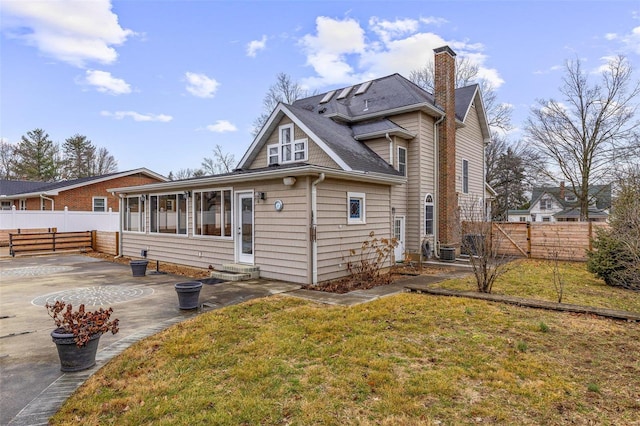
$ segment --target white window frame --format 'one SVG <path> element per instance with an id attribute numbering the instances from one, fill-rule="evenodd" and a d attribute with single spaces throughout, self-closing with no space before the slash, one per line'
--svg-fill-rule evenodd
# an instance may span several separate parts
<path id="1" fill-rule="evenodd" d="M 549 216 L 542 216 L 542 222 L 551 222 L 551 217 Z"/>
<path id="2" fill-rule="evenodd" d="M 467 194 L 469 193 L 469 161 L 465 159 L 462 159 L 462 174 L 461 172 L 462 180 L 462 193 Z"/>
<path id="3" fill-rule="evenodd" d="M 13 201 L 4 201 L 4 200 L 0 202 L 0 210 L 12 210 L 13 205 L 12 202 Z"/>
<path id="4" fill-rule="evenodd" d="M 107 212 L 107 198 L 105 197 L 92 197 L 92 211 L 95 212 Z M 103 204 L 103 210 L 96 210 L 96 201 L 99 201 L 97 200 L 102 200 Z"/>
<path id="5" fill-rule="evenodd" d="M 547 198 L 542 198 L 540 201 L 540 210 L 551 210 L 553 206 L 552 207 L 552 203 L 551 199 Z"/>
<path id="6" fill-rule="evenodd" d="M 146 229 L 146 212 L 147 197 L 141 194 L 137 195 L 133 195 L 125 197 L 124 198 L 123 208 L 124 212 L 123 217 L 123 232 L 140 233 L 145 233 Z M 139 213 L 138 222 L 138 230 L 133 230 L 129 229 L 131 220 L 127 220 L 127 215 L 129 215 L 129 204 L 128 200 L 138 198 Z"/>
<path id="7" fill-rule="evenodd" d="M 148 209 L 149 215 L 149 234 L 173 236 L 186 237 L 189 235 L 188 231 L 189 203 L 183 190 L 182 192 L 160 193 L 150 194 L 148 200 L 149 204 Z M 169 213 L 173 213 L 175 216 L 175 220 L 176 226 L 175 233 L 163 232 L 153 229 L 153 223 L 152 214 L 158 214 L 156 225 L 156 229 L 160 229 L 159 224 L 160 216 L 159 218 L 160 208 L 157 198 L 165 196 L 175 196 L 175 199 L 167 199 L 167 206 L 171 205 L 171 210 L 168 209 L 163 212 L 167 214 L 167 225 L 168 227 Z M 179 201 L 181 197 L 185 199 L 185 207 L 186 209 L 184 217 L 185 222 L 184 227 L 184 233 L 179 232 L 182 228 L 179 225 Z M 155 213 L 152 209 L 153 203 L 153 198 L 156 198 L 157 208 L 158 209 Z"/>
<path id="8" fill-rule="evenodd" d="M 278 143 L 267 145 L 267 165 L 283 164 L 307 161 L 308 157 L 308 138 L 295 139 L 294 134 L 294 123 L 283 125 L 278 127 Z M 288 130 L 290 136 L 288 141 L 284 139 L 283 135 L 285 130 Z M 289 158 L 284 158 L 288 150 L 284 148 L 288 148 Z"/>
<path id="9" fill-rule="evenodd" d="M 401 172 L 406 178 L 407 174 L 407 149 L 404 147 L 398 146 L 397 151 L 397 153 L 398 171 Z M 402 150 L 404 153 L 404 162 L 401 162 L 401 158 L 400 153 Z"/>
<path id="10" fill-rule="evenodd" d="M 355 225 L 366 224 L 366 194 L 361 192 L 347 192 L 347 225 Z M 351 218 L 351 200 L 360 200 L 360 216 L 357 218 Z"/>
<path id="11" fill-rule="evenodd" d="M 425 235 L 434 235 L 435 215 L 434 205 L 433 198 L 432 194 L 428 193 L 425 195 L 424 210 L 424 224 L 425 228 L 424 229 Z M 430 208 L 431 212 L 431 217 L 430 221 L 431 225 L 431 232 L 428 232 L 427 219 L 427 209 Z"/>
<path id="12" fill-rule="evenodd" d="M 27 200 L 25 199 L 20 199 L 19 202 L 19 210 L 27 210 Z"/>
<path id="13" fill-rule="evenodd" d="M 234 205 L 233 201 L 234 193 L 232 187 L 222 187 L 218 188 L 211 188 L 193 191 L 192 200 L 192 233 L 194 237 L 208 239 L 231 240 L 233 239 L 234 225 Z M 209 192 L 220 192 L 220 198 L 221 202 L 220 207 L 220 215 L 221 221 L 220 226 L 221 232 L 221 236 L 203 234 L 197 232 L 197 224 L 198 222 L 196 216 L 200 215 L 202 215 L 202 205 L 198 206 L 195 205 L 197 199 L 196 194 L 208 193 Z M 224 198 L 224 192 L 229 190 L 230 196 L 229 202 L 230 206 L 229 228 L 230 234 L 228 235 L 224 235 L 227 223 L 225 217 L 224 217 L 226 205 Z M 200 217 L 200 224 L 203 221 L 201 216 Z"/>

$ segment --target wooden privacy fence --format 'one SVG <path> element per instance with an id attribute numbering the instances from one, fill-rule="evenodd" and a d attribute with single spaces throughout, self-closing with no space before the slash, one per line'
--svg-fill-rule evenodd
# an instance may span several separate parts
<path id="1" fill-rule="evenodd" d="M 94 250 L 99 252 L 116 256 L 119 255 L 119 232 L 96 231 L 96 236 Z"/>
<path id="2" fill-rule="evenodd" d="M 4 247 L 9 246 L 9 234 L 27 234 L 42 233 L 57 232 L 57 228 L 30 228 L 8 229 L 4 229 L 0 230 L 0 246 Z"/>
<path id="3" fill-rule="evenodd" d="M 24 234 L 12 233 L 9 234 L 9 242 L 10 254 L 15 257 L 16 253 L 31 252 L 37 252 L 67 250 L 80 250 L 93 249 L 95 246 L 95 239 L 96 231 L 87 231 L 85 232 L 53 232 Z"/>
<path id="4" fill-rule="evenodd" d="M 596 228 L 601 227 L 608 227 L 608 223 L 598 222 L 565 222 L 543 223 L 509 222 L 493 222 L 491 237 L 496 245 L 498 254 L 503 255 L 541 259 L 548 259 L 557 258 L 561 260 L 587 261 L 587 251 L 592 248 L 592 240 L 596 235 Z"/>

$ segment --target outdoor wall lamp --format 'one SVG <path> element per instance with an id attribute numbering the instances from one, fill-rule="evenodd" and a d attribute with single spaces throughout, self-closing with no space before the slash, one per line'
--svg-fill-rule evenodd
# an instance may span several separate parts
<path id="1" fill-rule="evenodd" d="M 296 180 L 296 178 L 294 177 L 284 177 L 283 180 L 283 184 L 286 186 L 291 186 L 295 184 Z"/>
<path id="2" fill-rule="evenodd" d="M 185 192 L 184 190 L 184 195 L 186 198 L 190 198 L 191 196 L 191 191 L 187 190 Z"/>
<path id="3" fill-rule="evenodd" d="M 254 197 L 255 197 L 256 200 L 265 200 L 266 198 L 266 193 L 264 192 L 256 192 Z"/>

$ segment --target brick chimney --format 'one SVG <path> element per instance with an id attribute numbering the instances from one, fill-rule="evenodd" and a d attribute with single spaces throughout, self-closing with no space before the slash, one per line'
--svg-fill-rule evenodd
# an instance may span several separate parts
<path id="1" fill-rule="evenodd" d="M 561 199 L 561 201 L 564 201 L 565 199 L 565 183 L 564 181 L 560 182 L 559 195 L 559 196 Z"/>
<path id="2" fill-rule="evenodd" d="M 438 229 L 440 242 L 445 245 L 458 247 L 460 243 L 460 215 L 458 209 L 458 203 L 456 191 L 456 139 L 455 100 L 455 52 L 447 45 L 434 50 L 435 57 L 434 89 L 435 104 L 444 109 L 445 117 L 438 129 L 439 140 L 438 145 L 439 170 L 438 185 Z"/>

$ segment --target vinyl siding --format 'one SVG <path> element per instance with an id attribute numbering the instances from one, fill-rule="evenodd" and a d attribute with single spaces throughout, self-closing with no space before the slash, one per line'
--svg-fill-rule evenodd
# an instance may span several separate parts
<path id="1" fill-rule="evenodd" d="M 392 121 L 406 129 L 412 133 L 417 135 L 415 139 L 407 142 L 407 174 L 408 181 L 407 186 L 403 185 L 393 188 L 393 205 L 396 209 L 396 214 L 406 216 L 405 244 L 407 253 L 418 253 L 424 236 L 424 199 L 427 193 L 434 195 L 434 165 L 433 118 L 421 112 L 415 112 L 389 117 Z M 399 208 L 404 205 L 405 213 Z"/>
<path id="2" fill-rule="evenodd" d="M 337 163 L 326 154 L 318 145 L 314 143 L 308 135 L 297 126 L 294 125 L 294 138 L 295 140 L 308 138 L 308 158 L 307 163 L 322 166 L 333 168 L 340 169 Z M 288 117 L 283 117 L 275 131 L 270 135 L 266 142 L 259 151 L 253 162 L 249 165 L 249 169 L 263 168 L 268 166 L 267 146 L 279 143 L 279 126 L 292 123 L 292 120 Z"/>
<path id="3" fill-rule="evenodd" d="M 362 243 L 370 238 L 369 234 L 372 230 L 377 238 L 391 238 L 390 219 L 390 187 L 382 185 L 351 183 L 332 179 L 328 179 L 317 187 L 318 215 L 317 221 L 318 265 L 318 282 L 326 281 L 347 275 L 346 264 L 349 258 L 350 249 L 355 249 L 359 254 Z M 365 193 L 365 214 L 366 224 L 348 225 L 347 192 L 358 192 Z"/>
<path id="4" fill-rule="evenodd" d="M 309 178 L 302 177 L 291 187 L 285 186 L 280 178 L 253 184 L 240 185 L 233 187 L 234 208 L 231 213 L 235 222 L 235 193 L 250 190 L 266 193 L 266 199 L 254 202 L 254 264 L 259 266 L 262 277 L 300 283 L 309 283 L 309 258 L 310 248 L 308 240 L 308 233 L 310 218 Z M 138 258 L 142 249 L 147 249 L 149 259 L 205 268 L 212 266 L 218 268 L 225 263 L 233 263 L 235 259 L 235 239 L 225 239 L 193 235 L 193 214 L 192 204 L 190 199 L 188 217 L 188 236 L 127 232 L 122 235 L 123 255 Z M 280 212 L 275 211 L 273 204 L 276 199 L 284 201 L 284 209 Z M 149 229 L 149 215 L 147 210 L 147 229 Z M 232 231 L 236 228 L 234 221 Z"/>
<path id="5" fill-rule="evenodd" d="M 464 217 L 470 220 L 482 220 L 484 213 L 484 174 L 483 170 L 484 144 L 477 113 L 474 104 L 468 114 L 465 127 L 457 130 L 456 163 L 456 189 L 460 195 L 459 202 L 461 213 Z M 463 194 L 462 167 L 462 159 L 468 160 L 469 166 L 469 190 L 468 194 Z"/>

